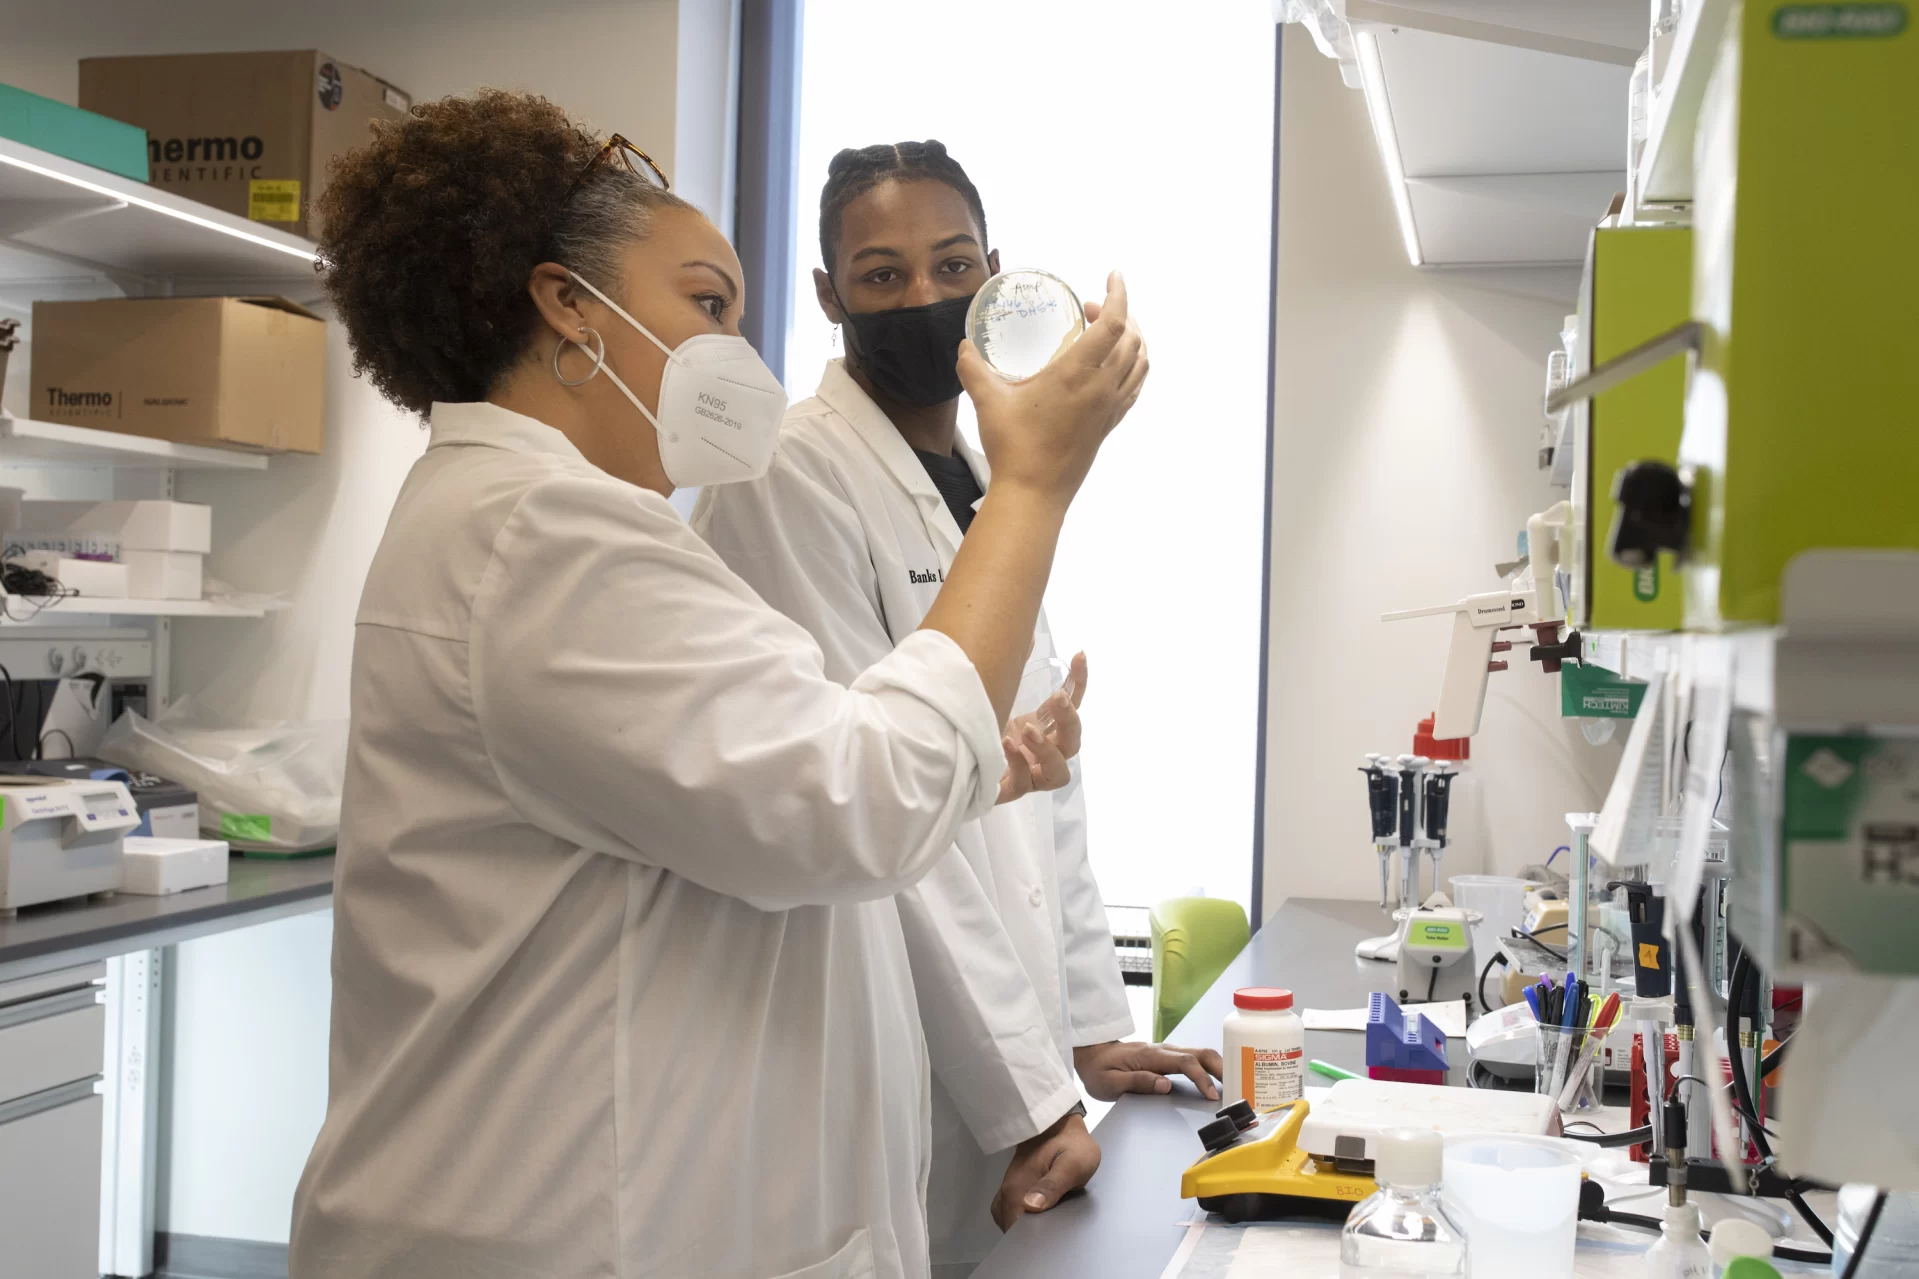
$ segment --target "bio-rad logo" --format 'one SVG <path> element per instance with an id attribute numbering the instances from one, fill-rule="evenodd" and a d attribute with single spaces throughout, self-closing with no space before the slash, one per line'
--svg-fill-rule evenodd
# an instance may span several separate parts
<path id="1" fill-rule="evenodd" d="M 152 181 L 157 184 L 261 178 L 261 160 L 265 151 L 262 137 L 250 135 L 244 137 L 218 136 L 150 138 L 148 144 L 150 163 L 153 168 Z"/>
<path id="2" fill-rule="evenodd" d="M 47 407 L 50 416 L 57 415 L 62 418 L 89 417 L 105 418 L 115 416 L 116 396 L 110 391 L 69 391 L 59 386 L 48 386 L 47 391 Z"/>

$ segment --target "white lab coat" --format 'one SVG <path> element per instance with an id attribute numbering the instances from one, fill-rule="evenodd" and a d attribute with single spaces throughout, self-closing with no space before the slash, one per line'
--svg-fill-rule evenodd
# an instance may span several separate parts
<path id="1" fill-rule="evenodd" d="M 756 597 L 660 497 L 597 471 L 554 429 L 488 404 L 435 405 L 432 445 L 407 479 L 370 572 L 357 621 L 349 756 L 337 877 L 329 1111 L 295 1198 L 291 1253 L 293 1279 L 924 1277 L 927 1067 L 894 896 L 944 856 L 960 823 L 990 809 L 1004 762 L 995 715 L 970 662 L 947 637 L 922 630 L 879 658 L 850 688 L 825 676 L 815 641 Z"/>
<path id="2" fill-rule="evenodd" d="M 1080 1098 L 1071 1071 L 1073 1047 L 1125 1037 L 1133 1028 L 1101 897 L 1087 860 L 1084 804 L 1077 767 L 1069 787 L 1002 806 L 960 829 L 954 854 L 898 899 L 933 1067 L 933 1163 L 928 1205 L 934 1267 L 971 1268 L 1000 1236 L 989 1210 L 1014 1145 L 1053 1122 Z M 921 624 L 959 547 L 961 531 L 917 456 L 870 397 L 832 360 L 815 397 L 789 409 L 772 469 L 760 481 L 718 487 L 701 495 L 693 526 L 761 596 L 805 626 L 820 643 L 830 677 L 848 681 Z M 1056 653 L 1043 613 L 1016 711 L 1031 710 L 1050 688 L 1045 665 Z M 957 446 L 985 488 L 985 461 L 962 442 Z"/>

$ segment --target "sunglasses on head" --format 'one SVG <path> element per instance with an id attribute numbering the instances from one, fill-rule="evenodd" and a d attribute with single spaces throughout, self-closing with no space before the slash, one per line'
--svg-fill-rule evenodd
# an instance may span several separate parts
<path id="1" fill-rule="evenodd" d="M 617 133 L 611 135 L 582 170 L 567 191 L 562 204 L 569 202 L 583 184 L 604 166 L 616 164 L 628 171 L 655 183 L 663 190 L 670 189 L 670 183 L 658 164 L 646 153 Z"/>

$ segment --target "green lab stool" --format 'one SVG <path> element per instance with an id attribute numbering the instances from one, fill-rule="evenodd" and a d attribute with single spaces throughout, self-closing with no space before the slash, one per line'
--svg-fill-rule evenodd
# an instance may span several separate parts
<path id="1" fill-rule="evenodd" d="M 1161 1043 L 1251 939 L 1246 912 L 1234 901 L 1201 897 L 1184 897 L 1164 900 L 1150 910 L 1153 983 L 1153 1040 Z"/>

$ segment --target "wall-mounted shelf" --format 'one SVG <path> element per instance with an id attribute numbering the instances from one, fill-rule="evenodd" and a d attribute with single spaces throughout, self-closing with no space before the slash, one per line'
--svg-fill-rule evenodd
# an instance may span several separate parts
<path id="1" fill-rule="evenodd" d="M 93 428 L 0 416 L 0 464 L 63 465 L 132 468 L 169 468 L 189 470 L 263 471 L 269 466 L 266 455 L 178 443 Z"/>
<path id="2" fill-rule="evenodd" d="M 264 223 L 250 221 L 142 183 L 7 139 L 0 139 L 0 248 L 13 251 L 0 266 L 0 288 L 45 276 L 45 264 L 31 265 L 33 256 L 126 281 L 246 281 L 289 288 L 314 285 L 315 245 Z"/>
<path id="3" fill-rule="evenodd" d="M 212 618 L 262 618 L 265 609 L 243 607 L 207 600 L 122 599 L 80 596 L 52 599 L 18 596 L 5 598 L 9 616 L 0 625 L 13 625 L 27 621 L 45 622 L 60 616 L 130 616 Z"/>
<path id="4" fill-rule="evenodd" d="M 1662 83 L 1658 87 L 1648 110 L 1646 143 L 1640 159 L 1636 187 L 1640 206 L 1685 204 L 1692 201 L 1694 141 L 1699 111 L 1723 36 L 1732 0 L 1697 0 L 1685 6 Z"/>

